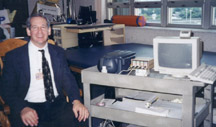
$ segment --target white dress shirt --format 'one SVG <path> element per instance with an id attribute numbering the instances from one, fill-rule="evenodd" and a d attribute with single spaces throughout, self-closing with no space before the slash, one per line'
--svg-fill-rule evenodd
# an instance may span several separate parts
<path id="1" fill-rule="evenodd" d="M 30 41 L 28 45 L 28 50 L 29 48 L 28 55 L 29 53 L 30 71 L 30 85 L 29 89 L 25 98 L 28 102 L 37 103 L 45 102 L 46 100 L 45 94 L 45 90 L 43 78 L 42 73 L 42 53 L 39 51 L 37 50 L 41 50 L 43 49 L 45 52 L 45 56 L 49 64 L 50 71 L 51 73 L 53 88 L 55 97 L 59 96 L 55 85 L 54 76 L 53 72 L 52 65 L 48 48 L 48 44 L 47 44 L 42 48 L 39 48 L 37 47 Z"/>

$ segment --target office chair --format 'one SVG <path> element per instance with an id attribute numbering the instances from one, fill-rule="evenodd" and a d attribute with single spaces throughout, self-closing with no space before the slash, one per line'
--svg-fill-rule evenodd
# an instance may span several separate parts
<path id="1" fill-rule="evenodd" d="M 4 57 L 6 53 L 10 51 L 23 45 L 27 43 L 26 41 L 18 39 L 8 39 L 6 40 L 1 43 L 0 44 L 0 57 Z"/>
<path id="2" fill-rule="evenodd" d="M 92 23 L 91 14 L 91 6 L 80 6 L 78 18 L 82 20 L 81 25 L 87 24 L 91 24 Z"/>

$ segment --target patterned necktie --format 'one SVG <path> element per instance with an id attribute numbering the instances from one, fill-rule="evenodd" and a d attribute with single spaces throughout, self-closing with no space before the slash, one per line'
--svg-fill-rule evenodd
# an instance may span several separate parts
<path id="1" fill-rule="evenodd" d="M 45 91 L 46 100 L 49 102 L 53 102 L 55 97 L 54 94 L 53 88 L 51 75 L 50 70 L 48 63 L 48 62 L 45 57 L 44 52 L 44 50 L 39 50 L 42 54 L 42 68 L 43 76 Z"/>

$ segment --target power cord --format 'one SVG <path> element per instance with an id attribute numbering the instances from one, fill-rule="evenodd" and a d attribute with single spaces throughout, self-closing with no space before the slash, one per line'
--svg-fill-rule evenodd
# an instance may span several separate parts
<path id="1" fill-rule="evenodd" d="M 101 123 L 99 127 L 115 127 L 115 126 L 112 120 L 110 120 L 106 119 L 105 121 Z"/>

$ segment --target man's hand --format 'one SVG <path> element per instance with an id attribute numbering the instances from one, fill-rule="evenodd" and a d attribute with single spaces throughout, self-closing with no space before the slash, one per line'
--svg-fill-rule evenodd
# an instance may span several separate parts
<path id="1" fill-rule="evenodd" d="M 33 109 L 29 107 L 25 107 L 21 112 L 21 118 L 23 122 L 26 126 L 37 126 L 38 122 L 38 117 L 37 112 Z"/>
<path id="2" fill-rule="evenodd" d="M 88 118 L 89 114 L 88 109 L 78 100 L 74 100 L 73 103 L 73 111 L 75 115 L 76 118 L 78 118 L 78 121 L 81 122 L 83 120 L 84 121 Z"/>

